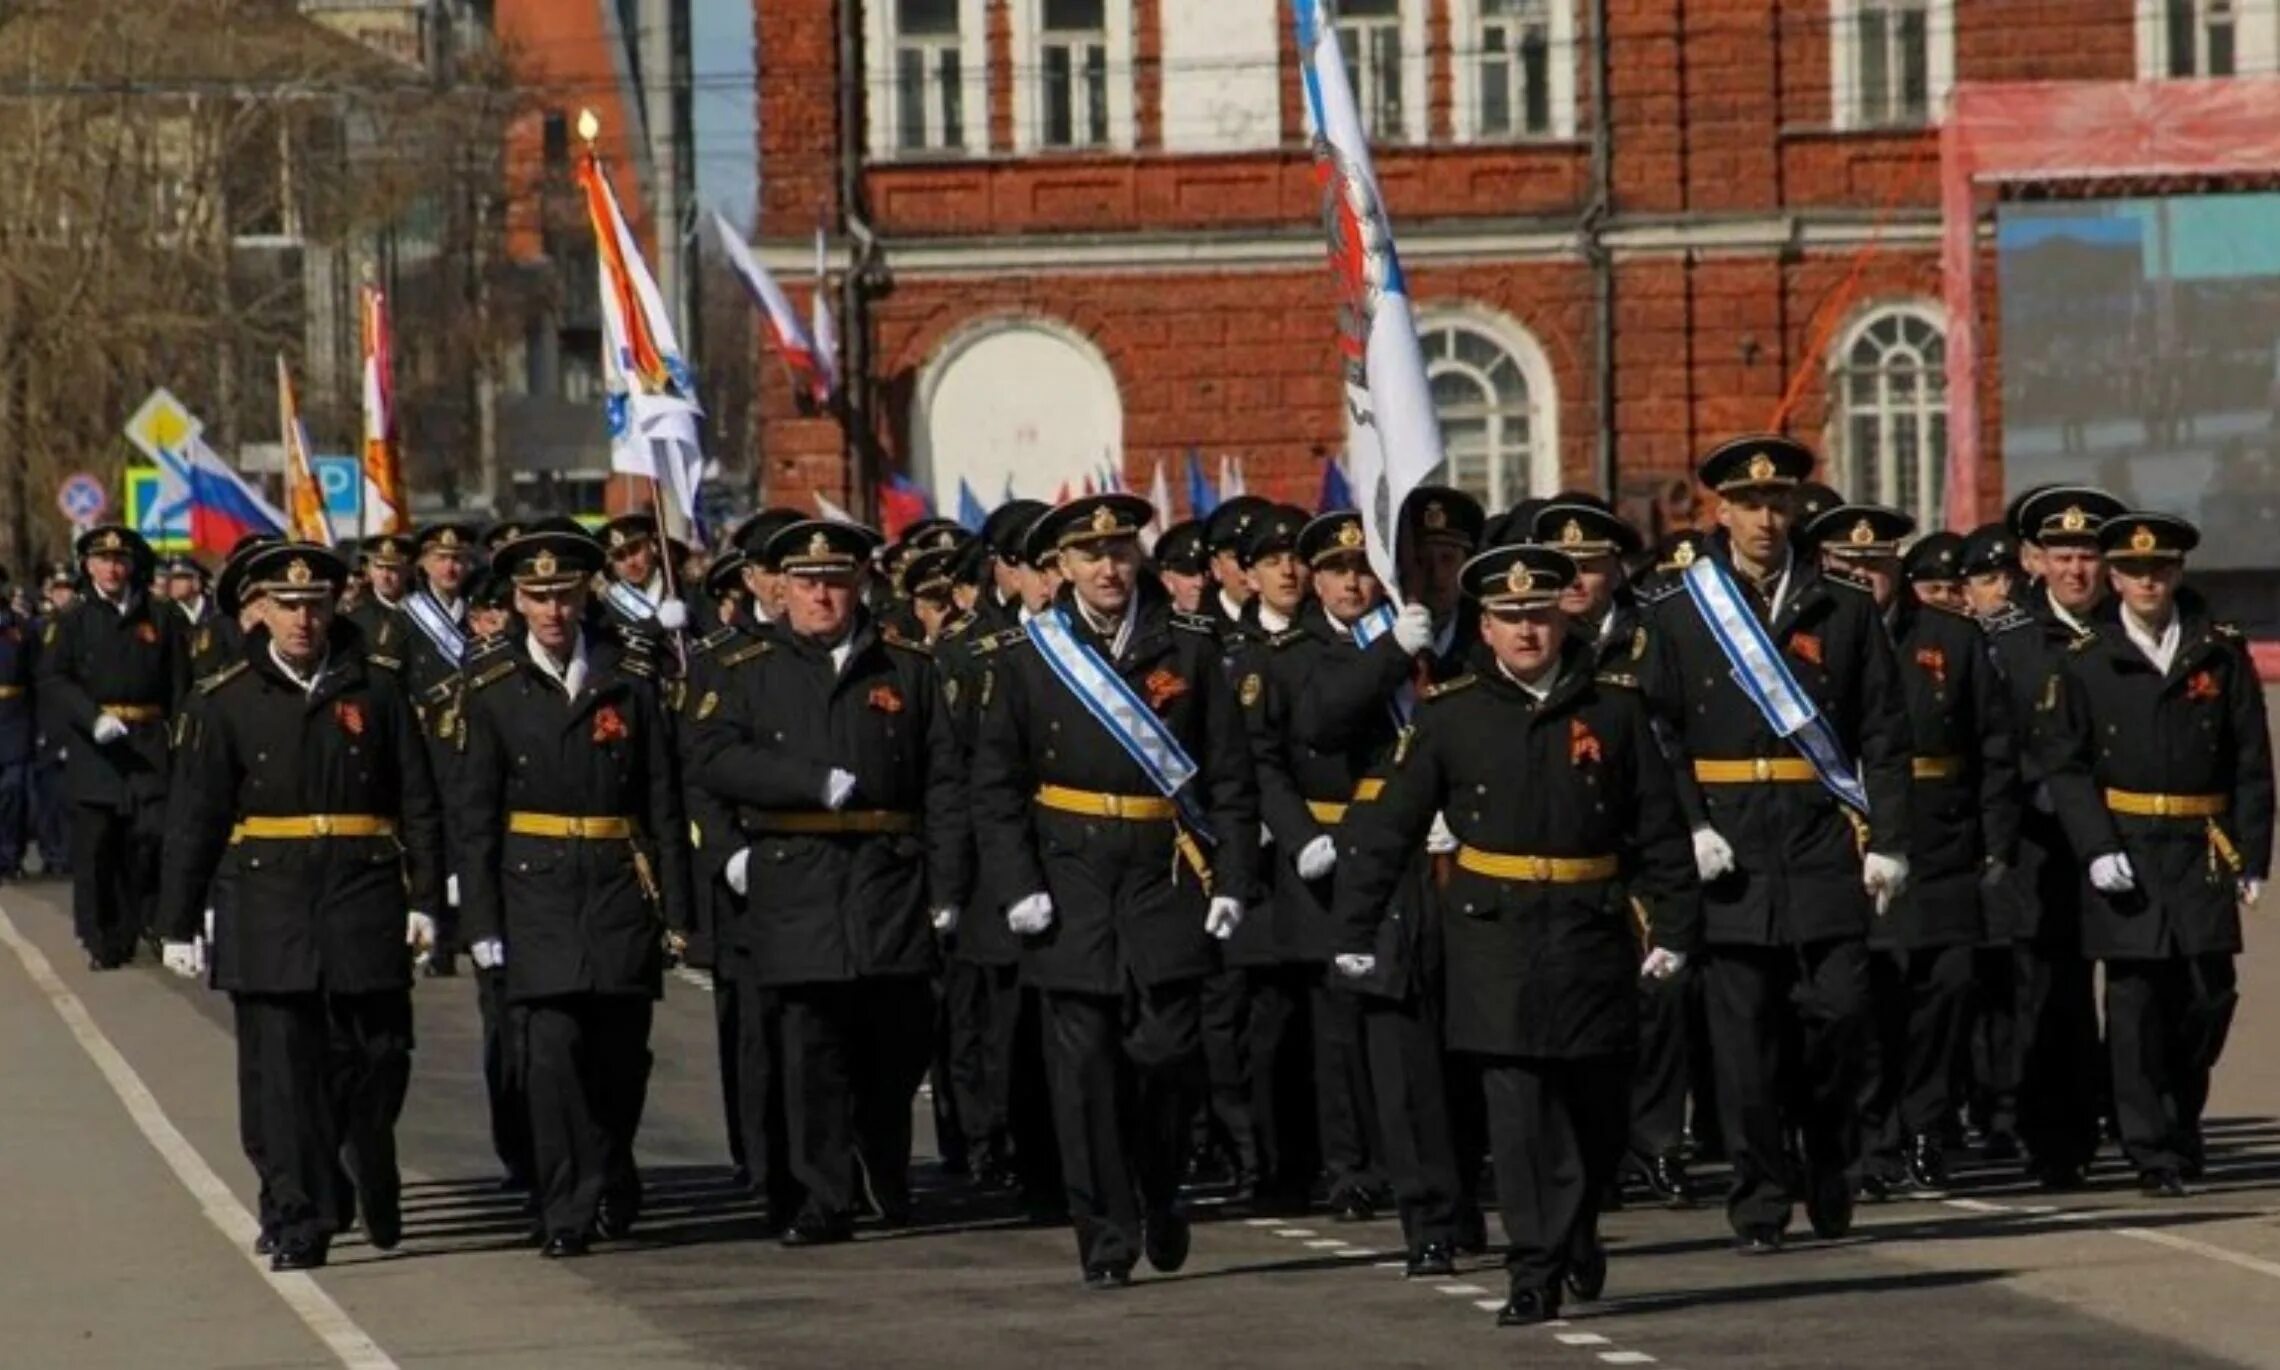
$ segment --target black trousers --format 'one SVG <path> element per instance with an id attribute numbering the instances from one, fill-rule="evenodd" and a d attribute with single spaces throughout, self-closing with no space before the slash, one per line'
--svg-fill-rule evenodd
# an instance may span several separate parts
<path id="1" fill-rule="evenodd" d="M 1449 1245 L 1455 1241 L 1466 1200 L 1464 1174 L 1471 1158 L 1460 1158 L 1449 1098 L 1439 1015 L 1426 1000 L 1416 996 L 1401 1001 L 1360 995 L 1360 1011 L 1387 1170 L 1406 1240 L 1412 1251 L 1429 1244 Z"/>
<path id="2" fill-rule="evenodd" d="M 2016 952 L 2010 945 L 1976 948 L 1973 955 L 1973 985 L 1967 999 L 1967 1104 L 1974 1120 L 1987 1136 L 2016 1136 L 2019 1125 L 2019 1002 Z"/>
<path id="3" fill-rule="evenodd" d="M 477 997 L 482 1030 L 483 1066 L 493 1149 L 510 1180 L 526 1185 L 531 1182 L 535 1166 L 532 1151 L 531 1112 L 528 1091 L 528 1010 L 506 999 L 506 973 L 505 969 L 477 970 Z"/>
<path id="4" fill-rule="evenodd" d="M 1018 1013 L 1017 968 L 990 966 L 954 959 L 946 964 L 942 978 L 944 1044 L 942 1069 L 956 1098 L 956 1115 L 968 1164 L 977 1174 L 998 1169 L 1010 1160 L 1006 1059 L 1000 1056 L 997 1015 Z M 1009 985 L 1015 998 L 1009 1003 L 1001 1001 L 1001 982 Z M 1005 1045 L 1011 1045 L 1010 1023 L 1002 1034 Z"/>
<path id="5" fill-rule="evenodd" d="M 727 981 L 716 973 L 713 982 L 713 999 L 716 1033 L 716 1057 L 728 1153 L 734 1167 L 750 1173 L 742 1126 L 740 1039 L 741 1001 Z"/>
<path id="6" fill-rule="evenodd" d="M 1208 1082 L 1206 1109 L 1201 1118 L 1204 1144 L 1224 1156 L 1243 1179 L 1256 1176 L 1258 1164 L 1251 1108 L 1250 1053 L 1247 1043 L 1250 1012 L 1250 981 L 1247 971 L 1232 967 L 1205 978 L 1201 991 L 1201 1037 Z"/>
<path id="7" fill-rule="evenodd" d="M 1874 1027 L 1870 1063 L 1860 1097 L 1859 1114 L 1864 1166 L 1888 1180 L 1904 1174 L 1904 1144 L 1912 1136 L 1938 1133 L 1952 1117 L 1955 1068 L 1962 1051 L 1966 1008 L 1973 977 L 1974 948 L 1960 945 L 1912 950 L 1877 950 L 1869 956 L 1870 989 Z"/>
<path id="8" fill-rule="evenodd" d="M 252 1068 L 240 1074 L 256 1088 L 256 1170 L 270 1194 L 265 1208 L 280 1241 L 290 1245 L 323 1247 L 353 1220 L 360 1194 L 366 1213 L 397 1213 L 401 1190 L 393 1132 L 409 1085 L 413 1011 L 407 991 L 366 994 L 235 994 L 232 999 L 242 1052 L 250 1035 Z"/>
<path id="9" fill-rule="evenodd" d="M 2075 1168 L 2087 1165 L 2099 1147 L 2101 1076 L 2106 1070 L 2097 1017 L 2092 963 L 2075 953 L 2024 940 L 2015 946 L 2020 1137 L 2032 1160 L 2039 1166 Z"/>
<path id="10" fill-rule="evenodd" d="M 1628 1136 L 1628 1152 L 1644 1163 L 1680 1153 L 1684 1147 L 1690 1068 L 1690 1001 L 1695 992 L 1696 968 L 1690 963 L 1671 977 L 1641 980 L 1639 1050 L 1630 1074 L 1632 1092 Z"/>
<path id="11" fill-rule="evenodd" d="M 241 1150 L 256 1174 L 258 1185 L 257 1215 L 261 1231 L 274 1236 L 278 1228 L 275 1193 L 264 1138 L 262 1075 L 263 1047 L 254 1009 L 244 996 L 232 995 L 232 1007 L 235 1032 L 235 1058 L 238 1095 L 238 1116 Z"/>
<path id="12" fill-rule="evenodd" d="M 742 1161 L 760 1187 L 771 1226 L 787 1223 L 799 1212 L 803 1195 L 790 1170 L 789 1121 L 784 1089 L 785 1070 L 781 1003 L 778 992 L 736 977 L 716 977 L 716 996 L 730 1001 L 736 1032 L 733 1054 L 738 1085 L 731 1123 L 739 1139 Z"/>
<path id="13" fill-rule="evenodd" d="M 632 1155 L 652 1063 L 649 1040 L 654 1004 L 646 995 L 575 994 L 535 1000 L 525 1005 L 529 1104 L 535 1169 L 532 1181 L 546 1235 L 591 1237 L 600 1207 L 606 1200 L 624 1221 L 631 1221 L 640 1204 L 640 1182 Z"/>
<path id="14" fill-rule="evenodd" d="M 1572 1259 L 1596 1244 L 1599 1208 L 1624 1156 L 1630 1109 L 1630 1060 L 1625 1055 L 1571 1059 L 1481 1057 L 1476 1062 L 1484 1093 L 1486 1122 L 1507 1246 L 1506 1265 L 1514 1286 L 1543 1288 L 1557 1284 Z"/>
<path id="15" fill-rule="evenodd" d="M 2143 960 L 2111 960 L 2106 963 L 2105 1007 L 2112 1066 L 2115 1111 L 2124 1150 L 2140 1172 L 2177 1172 L 2201 1160 L 2201 1125 L 2212 1069 L 2221 1055 L 2238 1002 L 2234 958 L 2226 953 Z"/>
<path id="16" fill-rule="evenodd" d="M 27 759 L 19 762 L 0 764 L 0 876 L 13 876 L 20 873 L 23 857 L 30 838 L 33 794 L 33 764 Z"/>
<path id="17" fill-rule="evenodd" d="M 1727 1205 L 1729 1222 L 1737 1233 L 1785 1229 L 1807 1184 L 1833 1184 L 1851 1169 L 1857 1155 L 1856 1104 L 1870 1029 L 1867 947 L 1860 940 L 1840 939 L 1791 948 L 1724 944 L 1711 946 L 1704 971 L 1707 1012 L 1726 1147 L 1733 1174 Z M 1787 1144 L 1792 1128 L 1802 1137 L 1804 1173 L 1800 1174 Z"/>
<path id="18" fill-rule="evenodd" d="M 129 959 L 148 922 L 157 891 L 158 865 L 163 835 L 164 804 L 142 804 L 124 809 L 76 803 L 72 810 L 71 855 L 75 931 L 90 955 L 119 962 Z"/>
<path id="19" fill-rule="evenodd" d="M 1148 987 L 1133 986 L 1121 997 L 1052 991 L 1043 995 L 1045 1061 L 1067 1199 L 1083 1267 L 1130 1270 L 1143 1253 L 1143 1218 L 1172 1213 L 1177 1198 L 1184 1139 L 1207 1080 L 1203 1063 L 1200 984 L 1183 981 Z"/>
<path id="20" fill-rule="evenodd" d="M 893 1219 L 908 1212 L 912 1101 L 930 1063 L 934 1007 L 930 984 L 924 976 L 898 976 L 786 987 L 779 991 L 789 1172 L 801 1189 L 807 1218 L 837 1224 L 851 1219 L 856 1206 L 856 1166 L 859 1159 L 875 1201 Z"/>
<path id="21" fill-rule="evenodd" d="M 1301 964 L 1282 964 L 1247 969 L 1249 1013 L 1246 1047 L 1252 1127 L 1260 1196 L 1279 1203 L 1302 1206 L 1309 1200 L 1314 1179 L 1321 1169 L 1319 1138 L 1316 1131 L 1311 992 L 1320 968 Z"/>
<path id="22" fill-rule="evenodd" d="M 1328 974 L 1316 967 L 1309 988 L 1312 1035 L 1313 1095 L 1322 1164 L 1327 1172 L 1330 1198 L 1335 1205 L 1357 1195 L 1377 1201 L 1387 1186 L 1382 1172 L 1384 1151 L 1363 1026 L 1362 1001 L 1357 994 L 1330 984 Z"/>
<path id="23" fill-rule="evenodd" d="M 34 763 L 32 779 L 32 829 L 39 851 L 44 873 L 53 876 L 71 875 L 71 829 L 72 807 L 66 796 L 67 785 L 64 762 L 42 759 Z"/>

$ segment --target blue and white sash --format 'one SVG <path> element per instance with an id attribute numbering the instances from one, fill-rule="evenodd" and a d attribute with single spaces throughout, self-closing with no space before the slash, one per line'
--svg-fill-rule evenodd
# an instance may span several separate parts
<path id="1" fill-rule="evenodd" d="M 405 614 L 431 642 L 443 658 L 455 667 L 461 664 L 465 648 L 465 633 L 427 589 L 421 588 L 406 596 L 403 605 Z"/>
<path id="2" fill-rule="evenodd" d="M 1794 677 L 1780 653 L 1722 564 L 1713 557 L 1698 558 L 1684 573 L 1684 583 L 1692 601 L 1731 667 L 1735 678 L 1774 732 L 1795 747 L 1813 768 L 1822 784 L 1842 803 L 1866 817 L 1869 803 L 1857 770 L 1828 723 Z"/>
<path id="3" fill-rule="evenodd" d="M 1200 838 L 1213 839 L 1206 820 L 1186 788 L 1199 769 L 1156 713 L 1137 696 L 1123 678 L 1073 631 L 1064 608 L 1056 605 L 1029 619 L 1026 631 L 1051 671 L 1141 768 L 1153 786 L 1179 808 L 1182 822 Z"/>
<path id="4" fill-rule="evenodd" d="M 1366 651 L 1379 638 L 1392 629 L 1396 615 L 1390 603 L 1381 602 L 1377 607 L 1356 621 L 1351 628 L 1352 637 L 1357 649 Z M 1412 717 L 1416 703 L 1414 682 L 1405 680 L 1397 689 L 1389 704 L 1396 726 L 1407 726 Z"/>
<path id="5" fill-rule="evenodd" d="M 604 597 L 627 619 L 638 624 L 655 617 L 657 607 L 642 590 L 626 582 L 613 580 L 604 587 Z"/>

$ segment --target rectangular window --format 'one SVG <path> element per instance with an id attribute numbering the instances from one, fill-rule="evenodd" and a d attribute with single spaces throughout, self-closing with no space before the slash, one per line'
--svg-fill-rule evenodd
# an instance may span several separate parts
<path id="1" fill-rule="evenodd" d="M 1862 0 L 1855 17 L 1855 126 L 1919 125 L 1928 121 L 1930 113 L 1929 0 Z"/>
<path id="2" fill-rule="evenodd" d="M 1398 138 L 1404 130 L 1400 0 L 1348 0 L 1338 6 L 1335 27 L 1364 132 L 1374 139 Z"/>
<path id="3" fill-rule="evenodd" d="M 567 166 L 569 152 L 567 119 L 563 110 L 551 109 L 545 112 L 542 119 L 542 147 L 545 167 L 549 173 L 559 173 Z"/>
<path id="4" fill-rule="evenodd" d="M 1104 0 L 1043 0 L 1043 25 L 1039 59 L 1041 146 L 1060 148 L 1104 146 L 1109 142 L 1108 76 L 1108 44 Z"/>
<path id="5" fill-rule="evenodd" d="M 1479 81 L 1479 134 L 1486 138 L 1542 136 L 1551 132 L 1550 64 L 1552 59 L 1550 18 L 1547 0 L 1480 0 L 1478 43 Z"/>
<path id="6" fill-rule="evenodd" d="M 896 148 L 904 152 L 956 151 L 964 148 L 962 58 L 958 0 L 895 0 L 896 23 L 893 50 L 895 130 Z"/>
<path id="7" fill-rule="evenodd" d="M 2167 49 L 2167 74 L 2172 77 L 2215 77 L 2236 75 L 2237 12 L 2235 0 L 2165 0 L 2164 33 Z"/>

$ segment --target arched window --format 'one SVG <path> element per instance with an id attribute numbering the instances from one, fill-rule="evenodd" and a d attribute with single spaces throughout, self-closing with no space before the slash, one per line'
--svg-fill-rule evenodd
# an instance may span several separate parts
<path id="1" fill-rule="evenodd" d="M 958 331 L 938 348 L 921 373 L 911 422 L 913 476 L 933 491 L 942 507 L 955 509 L 961 479 L 986 508 L 1010 494 L 1047 499 L 1063 486 L 1073 491 L 1105 469 L 1120 469 L 1123 453 L 1123 410 L 1117 379 L 1099 349 L 1081 333 L 1047 317 L 1023 315 L 984 318 Z"/>
<path id="2" fill-rule="evenodd" d="M 1832 358 L 1832 425 L 1840 487 L 1853 500 L 1889 505 L 1913 514 L 1923 529 L 1937 528 L 1941 521 L 1947 442 L 1947 408 L 1943 325 L 1940 316 L 1928 305 L 1900 305 L 1877 310 L 1856 323 Z"/>
<path id="3" fill-rule="evenodd" d="M 1500 510 L 1531 494 L 1551 494 L 1558 486 L 1556 399 L 1548 363 L 1532 336 L 1511 321 L 1470 314 L 1429 314 L 1420 325 L 1420 338 L 1448 464 L 1447 483 L 1480 499 L 1489 510 Z"/>

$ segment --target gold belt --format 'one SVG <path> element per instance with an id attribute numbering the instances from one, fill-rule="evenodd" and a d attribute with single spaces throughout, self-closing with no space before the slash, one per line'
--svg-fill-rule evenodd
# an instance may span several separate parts
<path id="1" fill-rule="evenodd" d="M 292 816 L 249 816 L 240 820 L 233 829 L 230 840 L 234 843 L 249 840 L 301 840 L 337 837 L 360 838 L 392 836 L 397 829 L 393 820 L 375 815 L 353 814 L 315 814 Z"/>
<path id="2" fill-rule="evenodd" d="M 1962 761 L 1960 757 L 1950 756 L 1917 756 L 1912 759 L 1912 777 L 1917 780 L 1948 780 L 1958 778 L 1962 773 Z"/>
<path id="3" fill-rule="evenodd" d="M 1709 784 L 1736 784 L 1778 782 L 1816 782 L 1819 778 L 1810 763 L 1800 757 L 1781 757 L 1718 760 L 1714 759 L 1698 759 L 1693 762 L 1694 775 L 1699 782 Z"/>
<path id="4" fill-rule="evenodd" d="M 2225 813 L 2229 805 L 2229 797 L 2221 794 L 2174 795 L 2135 792 L 2108 788 L 2104 795 L 2106 806 L 2115 813 L 2133 816 L 2164 818 L 2213 818 Z"/>
<path id="5" fill-rule="evenodd" d="M 166 712 L 163 706 L 151 704 L 105 704 L 100 706 L 100 712 L 127 724 L 158 722 L 164 719 Z"/>
<path id="6" fill-rule="evenodd" d="M 26 688 L 19 685 L 0 686 L 0 701 L 8 700 L 23 697 L 26 693 Z"/>
<path id="7" fill-rule="evenodd" d="M 1378 778 L 1366 778 L 1357 782 L 1351 800 L 1347 802 L 1325 801 L 1308 801 L 1307 806 L 1312 816 L 1317 822 L 1327 825 L 1334 825 L 1342 821 L 1352 804 L 1375 801 L 1382 793 L 1386 782 Z"/>
<path id="8" fill-rule="evenodd" d="M 1490 852 L 1466 845 L 1459 848 L 1456 859 L 1460 868 L 1497 879 L 1530 883 L 1573 884 L 1603 881 L 1615 878 L 1621 869 L 1618 857 L 1611 855 L 1584 857 L 1554 857 Z"/>
<path id="9" fill-rule="evenodd" d="M 1160 796 L 1135 796 L 1086 791 L 1048 784 L 1040 787 L 1035 796 L 1037 804 L 1047 809 L 1090 817 L 1143 822 L 1172 821 L 1177 815 L 1177 809 L 1171 800 Z"/>
<path id="10" fill-rule="evenodd" d="M 560 839 L 629 841 L 636 833 L 631 819 L 621 816 L 577 816 L 515 811 L 508 815 L 507 832 L 518 835 Z"/>
<path id="11" fill-rule="evenodd" d="M 917 815 L 904 811 L 872 810 L 838 812 L 820 811 L 775 811 L 745 810 L 741 816 L 741 825 L 748 833 L 761 834 L 883 834 L 916 832 L 918 826 Z"/>

